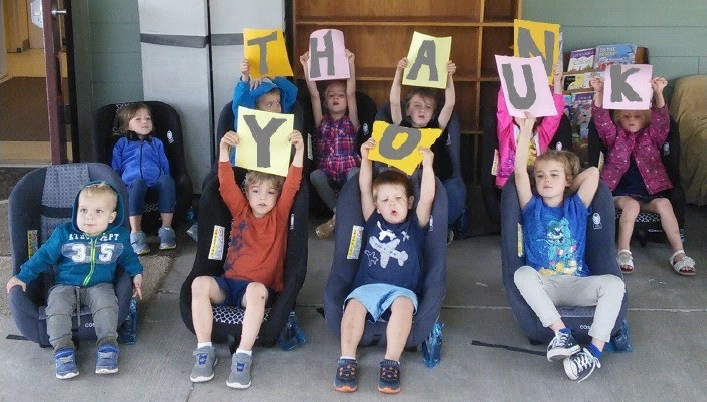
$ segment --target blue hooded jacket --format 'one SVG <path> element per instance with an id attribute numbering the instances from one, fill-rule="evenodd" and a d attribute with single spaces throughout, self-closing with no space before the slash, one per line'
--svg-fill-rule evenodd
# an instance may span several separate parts
<path id="1" fill-rule="evenodd" d="M 291 82 L 283 77 L 274 77 L 269 81 L 265 80 L 257 87 L 251 91 L 249 81 L 239 81 L 235 88 L 232 106 L 234 117 L 234 127 L 237 131 L 238 119 L 238 107 L 243 106 L 251 109 L 255 109 L 257 99 L 261 96 L 276 88 L 280 88 L 281 108 L 282 113 L 289 113 L 297 98 L 298 90 L 296 86 Z"/>
<path id="2" fill-rule="evenodd" d="M 147 136 L 144 140 L 136 139 L 136 135 L 125 134 L 127 135 L 120 138 L 114 147 L 111 165 L 114 170 L 121 176 L 123 182 L 128 185 L 135 180 L 142 178 L 150 187 L 154 185 L 163 174 L 170 175 L 170 170 L 169 163 L 166 156 L 163 143 L 159 138 L 152 136 Z"/>
<path id="3" fill-rule="evenodd" d="M 143 268 L 130 243 L 130 233 L 122 224 L 124 217 L 124 209 L 122 197 L 116 190 L 117 197 L 116 218 L 109 225 L 106 231 L 99 235 L 91 237 L 78 229 L 76 221 L 79 193 L 75 198 L 72 214 L 72 221 L 58 226 L 47 241 L 42 245 L 30 259 L 21 266 L 17 278 L 23 282 L 28 283 L 35 279 L 42 273 L 55 266 L 55 283 L 64 285 L 88 287 L 101 283 L 114 283 L 115 277 L 116 265 L 120 265 L 131 277 L 142 273 Z M 98 184 L 99 180 L 88 184 Z"/>

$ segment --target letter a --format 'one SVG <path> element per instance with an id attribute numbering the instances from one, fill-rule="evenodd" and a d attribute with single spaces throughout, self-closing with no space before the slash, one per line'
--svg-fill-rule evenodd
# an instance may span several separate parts
<path id="1" fill-rule="evenodd" d="M 430 70 L 430 81 L 439 81 L 436 63 L 436 48 L 434 40 L 424 40 L 421 44 L 415 62 L 408 72 L 406 79 L 411 80 L 416 80 L 420 69 L 423 64 L 428 66 Z"/>

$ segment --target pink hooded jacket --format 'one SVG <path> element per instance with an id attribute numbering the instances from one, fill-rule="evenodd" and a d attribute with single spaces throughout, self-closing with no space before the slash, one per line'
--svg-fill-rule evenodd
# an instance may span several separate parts
<path id="1" fill-rule="evenodd" d="M 497 187 L 502 188 L 508 179 L 513 174 L 516 149 L 516 142 L 513 118 L 508 112 L 502 89 L 499 88 L 497 106 L 497 134 L 499 143 L 498 147 L 499 157 L 499 165 L 495 183 Z M 553 93 L 553 100 L 558 114 L 555 116 L 544 116 L 536 128 L 538 144 L 538 154 L 544 153 L 547 149 L 558 128 L 563 112 L 563 95 Z"/>
<path id="2" fill-rule="evenodd" d="M 622 176 L 626 173 L 630 166 L 631 155 L 635 158 L 639 171 L 650 195 L 673 188 L 662 161 L 660 151 L 668 136 L 670 128 L 670 119 L 667 106 L 652 109 L 651 122 L 648 126 L 635 133 L 624 130 L 621 125 L 612 121 L 608 110 L 593 105 L 593 117 L 599 137 L 608 150 L 600 177 L 612 191 L 616 188 Z"/>

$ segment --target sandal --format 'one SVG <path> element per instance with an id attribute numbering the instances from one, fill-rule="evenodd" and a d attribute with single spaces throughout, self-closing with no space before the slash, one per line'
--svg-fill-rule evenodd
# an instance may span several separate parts
<path id="1" fill-rule="evenodd" d="M 632 252 L 628 249 L 622 249 L 618 251 L 617 257 L 617 261 L 620 268 L 621 272 L 625 274 L 629 274 L 634 272 L 634 265 L 632 256 Z"/>
<path id="2" fill-rule="evenodd" d="M 678 250 L 670 257 L 669 262 L 671 266 L 678 274 L 687 276 L 691 276 L 696 274 L 695 261 L 690 257 L 685 254 L 684 250 Z M 680 254 L 682 254 L 685 256 L 680 260 L 675 262 L 675 258 Z"/>

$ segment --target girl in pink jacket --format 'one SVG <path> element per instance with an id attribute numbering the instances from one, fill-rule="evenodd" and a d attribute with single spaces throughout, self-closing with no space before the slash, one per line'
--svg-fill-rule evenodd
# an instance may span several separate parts
<path id="1" fill-rule="evenodd" d="M 598 135 L 608 150 L 601 177 L 613 192 L 616 207 L 622 211 L 619 223 L 618 248 L 617 260 L 623 273 L 633 273 L 634 267 L 630 246 L 636 216 L 642 211 L 650 211 L 660 215 L 662 227 L 674 252 L 669 261 L 672 268 L 680 275 L 695 275 L 695 261 L 684 253 L 676 217 L 667 195 L 673 187 L 661 159 L 660 149 L 668 136 L 670 128 L 670 119 L 663 94 L 667 81 L 661 77 L 654 78 L 651 82 L 654 94 L 654 108 L 650 110 L 615 110 L 612 119 L 608 111 L 602 107 L 603 91 L 603 81 L 596 76 L 589 82 L 595 91 L 593 107 L 593 116 Z"/>
<path id="2" fill-rule="evenodd" d="M 498 165 L 495 183 L 498 188 L 502 188 L 508 179 L 513 174 L 517 139 L 520 133 L 519 124 L 516 119 L 509 114 L 502 89 L 499 88 L 497 106 Z M 531 140 L 528 163 L 529 167 L 534 163 L 535 157 L 545 152 L 556 133 L 563 113 L 563 99 L 561 82 L 562 72 L 557 66 L 553 71 L 554 88 L 553 99 L 557 112 L 557 116 L 546 116 L 538 119 Z"/>

